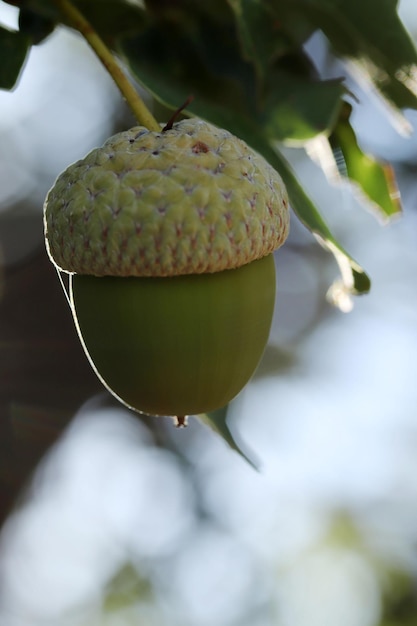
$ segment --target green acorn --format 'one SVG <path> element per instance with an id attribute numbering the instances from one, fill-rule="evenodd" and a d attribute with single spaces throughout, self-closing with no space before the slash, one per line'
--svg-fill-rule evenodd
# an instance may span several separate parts
<path id="1" fill-rule="evenodd" d="M 70 299 L 77 329 L 86 352 L 97 374 L 110 391 L 129 407 L 148 414 L 178 416 L 180 423 L 186 415 L 204 413 L 224 406 L 242 389 L 255 371 L 267 343 L 275 301 L 275 272 L 272 252 L 286 240 L 289 226 L 288 200 L 282 179 L 266 160 L 229 132 L 197 119 L 186 119 L 156 133 L 140 126 L 118 134 L 61 173 L 47 196 L 44 209 L 45 235 L 49 256 L 58 269 L 70 273 Z"/>

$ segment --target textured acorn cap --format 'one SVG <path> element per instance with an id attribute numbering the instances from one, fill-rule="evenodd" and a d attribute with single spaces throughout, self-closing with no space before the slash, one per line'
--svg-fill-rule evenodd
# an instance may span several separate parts
<path id="1" fill-rule="evenodd" d="M 109 138 L 101 148 L 95 149 L 84 158 L 68 167 L 57 179 L 46 199 L 44 209 L 45 234 L 49 256 L 61 270 L 80 274 L 122 276 L 165 276 L 219 271 L 238 267 L 271 253 L 285 241 L 289 227 L 289 214 L 287 194 L 281 178 L 265 159 L 227 131 L 197 119 L 188 119 L 176 123 L 172 128 L 158 133 L 142 127 L 136 127 Z"/>

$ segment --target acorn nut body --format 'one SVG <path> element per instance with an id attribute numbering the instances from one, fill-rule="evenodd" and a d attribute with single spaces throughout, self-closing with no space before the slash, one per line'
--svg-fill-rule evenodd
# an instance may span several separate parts
<path id="1" fill-rule="evenodd" d="M 224 406 L 242 389 L 255 371 L 267 342 L 275 303 L 275 268 L 272 252 L 283 243 L 288 233 L 289 213 L 285 188 L 277 172 L 258 154 L 229 132 L 197 119 L 186 119 L 159 133 L 136 127 L 116 135 L 61 174 L 47 196 L 44 211 L 45 233 L 48 252 L 57 269 L 70 273 L 70 295 L 73 315 L 82 344 L 97 374 L 111 392 L 129 407 L 148 414 L 181 416 L 202 413 Z"/>

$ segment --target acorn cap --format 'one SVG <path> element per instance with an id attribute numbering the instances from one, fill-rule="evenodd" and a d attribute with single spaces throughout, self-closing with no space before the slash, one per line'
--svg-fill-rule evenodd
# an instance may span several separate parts
<path id="1" fill-rule="evenodd" d="M 57 179 L 46 199 L 44 209 L 45 236 L 50 257 L 58 268 L 69 273 L 118 276 L 169 276 L 213 272 L 239 267 L 271 253 L 285 241 L 289 228 L 289 211 L 287 193 L 281 178 L 265 159 L 227 131 L 197 119 L 186 119 L 159 133 L 140 127 L 116 134 L 84 158 L 69 166 Z"/>

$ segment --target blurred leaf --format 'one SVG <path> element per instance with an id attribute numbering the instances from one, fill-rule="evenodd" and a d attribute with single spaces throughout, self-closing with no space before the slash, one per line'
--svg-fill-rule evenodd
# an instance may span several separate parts
<path id="1" fill-rule="evenodd" d="M 371 156 L 363 153 L 357 142 L 355 134 L 349 122 L 351 107 L 346 104 L 343 116 L 339 120 L 330 139 L 333 149 L 342 151 L 345 173 L 351 181 L 357 183 L 362 202 L 372 210 L 381 220 L 385 222 L 401 213 L 400 195 L 396 184 L 394 171 L 390 165 L 379 162 Z"/>
<path id="2" fill-rule="evenodd" d="M 270 72 L 268 94 L 266 98 L 264 110 L 261 117 L 264 132 L 271 139 L 288 143 L 304 143 L 321 133 L 326 133 L 333 128 L 337 120 L 342 102 L 341 98 L 347 92 L 341 80 L 318 81 L 293 70 L 290 59 L 285 58 L 281 66 L 277 66 Z"/>
<path id="3" fill-rule="evenodd" d="M 263 80 L 272 62 L 289 51 L 291 45 L 288 36 L 280 29 L 279 25 L 263 2 L 259 0 L 227 0 L 236 17 L 236 22 L 244 58 L 253 64 L 259 79 Z"/>
<path id="4" fill-rule="evenodd" d="M 195 32 L 186 31 L 169 22 L 156 23 L 152 22 L 139 35 L 121 41 L 120 48 L 136 77 L 158 99 L 175 109 L 183 103 L 190 94 L 194 94 L 195 99 L 189 110 L 202 117 L 209 117 L 210 113 L 222 118 L 226 127 L 237 114 L 252 121 L 256 115 L 256 79 L 250 65 L 243 62 L 233 41 L 222 30 L 218 32 L 207 23 Z"/>
<path id="5" fill-rule="evenodd" d="M 273 377 L 286 375 L 297 367 L 298 363 L 298 356 L 295 347 L 288 350 L 268 342 L 261 361 L 258 366 L 254 375 L 254 380 L 258 380 Z M 313 320 L 311 327 L 312 329 L 316 321 L 317 320 Z"/>
<path id="6" fill-rule="evenodd" d="M 395 569 L 385 573 L 383 602 L 383 618 L 381 622 L 381 626 L 415 626 L 417 622 L 417 605 L 416 582 L 415 577 L 410 571 Z"/>
<path id="7" fill-rule="evenodd" d="M 182 52 L 178 46 L 188 38 L 192 45 L 186 46 L 191 56 L 182 56 L 191 73 L 195 65 L 194 54 L 206 61 L 207 68 L 213 60 L 218 70 L 223 67 L 227 73 L 232 49 L 241 51 L 233 60 L 247 61 L 253 68 L 256 75 L 243 85 L 246 98 L 257 95 L 256 79 L 266 79 L 271 86 L 270 71 L 274 61 L 296 50 L 300 51 L 300 46 L 315 29 L 322 29 L 337 53 L 354 61 L 368 79 L 381 91 L 391 104 L 399 108 L 417 108 L 417 53 L 414 45 L 397 14 L 397 3 L 392 0 L 277 0 L 213 0 L 209 3 L 193 0 L 146 0 L 146 9 L 128 0 L 75 0 L 76 4 L 105 39 L 112 44 L 117 37 L 142 30 L 146 17 L 154 16 L 160 26 L 163 21 L 166 26 L 164 34 L 170 35 L 169 30 L 182 31 L 182 38 L 169 37 L 170 51 L 176 58 Z M 57 10 L 52 0 L 27 0 L 26 7 L 56 18 Z M 158 37 L 153 51 L 161 63 L 161 51 L 157 49 L 162 40 Z M 310 107 L 314 112 L 323 105 L 323 96 Z"/>
<path id="8" fill-rule="evenodd" d="M 107 41 L 113 44 L 116 38 L 121 35 L 134 32 L 141 28 L 144 22 L 144 14 L 141 8 L 126 0 L 76 0 L 75 3 L 88 20 L 92 23 L 102 37 Z"/>
<path id="9" fill-rule="evenodd" d="M 260 132 L 268 134 L 270 139 L 304 141 L 324 131 L 330 130 L 336 121 L 345 88 L 340 81 L 318 81 L 312 76 L 314 68 L 302 52 L 283 58 L 270 69 L 267 80 L 260 91 L 257 77 L 253 67 L 242 59 L 236 34 L 229 24 L 220 24 L 209 18 L 193 22 L 192 27 L 163 20 L 150 21 L 147 27 L 132 38 L 123 38 L 120 44 L 121 49 L 137 79 L 159 99 L 176 109 L 192 93 L 195 97 L 195 103 L 188 109 L 195 114 L 210 120 L 210 112 L 215 110 L 217 119 L 222 118 L 223 122 L 218 124 L 229 128 L 237 114 L 246 120 L 247 125 L 257 126 Z"/>
<path id="10" fill-rule="evenodd" d="M 300 219 L 317 238 L 321 244 L 333 253 L 341 271 L 342 277 L 342 289 L 345 294 L 358 295 L 366 293 L 370 290 L 370 279 L 361 267 L 344 249 L 333 235 L 318 211 L 297 180 L 290 166 L 281 153 L 266 142 L 262 146 L 258 145 L 257 148 L 275 169 L 279 171 L 287 188 L 292 208 Z M 339 302 L 335 301 L 333 303 L 340 307 Z"/>
<path id="11" fill-rule="evenodd" d="M 131 563 L 127 563 L 121 568 L 106 586 L 104 595 L 103 608 L 105 613 L 116 613 L 126 608 L 135 606 L 140 602 L 144 602 L 154 600 L 152 586 L 150 580 L 142 576 L 138 571 Z"/>
<path id="12" fill-rule="evenodd" d="M 303 16 L 299 15 L 297 20 L 288 19 L 284 20 L 272 10 L 267 0 L 226 0 L 234 12 L 243 50 L 247 56 L 264 72 L 268 65 L 277 58 L 298 48 L 305 42 L 315 29 Z"/>
<path id="13" fill-rule="evenodd" d="M 0 89 L 4 89 L 11 90 L 16 84 L 26 59 L 29 48 L 31 43 L 30 39 L 27 35 L 12 31 L 0 26 Z"/>
<path id="14" fill-rule="evenodd" d="M 95 29 L 108 45 L 113 46 L 116 39 L 119 36 L 135 32 L 143 26 L 144 10 L 138 5 L 134 4 L 128 0 L 73 0 L 74 3 L 91 23 Z M 59 22 L 71 26 L 61 14 L 53 0 L 26 0 L 25 7 L 46 20 L 50 20 L 54 22 Z"/>
<path id="15" fill-rule="evenodd" d="M 147 10 L 153 16 L 166 19 L 170 18 L 177 22 L 189 21 L 189 19 L 193 20 L 193 15 L 200 14 L 209 18 L 214 16 L 218 21 L 225 22 L 232 22 L 233 18 L 232 13 L 228 5 L 227 0 L 210 0 L 210 2 L 203 2 L 199 0 L 143 0 Z"/>
<path id="16" fill-rule="evenodd" d="M 242 447 L 230 430 L 227 423 L 228 405 L 227 406 L 212 412 L 204 414 L 198 416 L 200 420 L 221 436 L 230 447 L 241 455 L 254 469 L 259 470 L 258 463 L 252 459 L 254 459 L 253 453 L 247 453 L 243 451 Z"/>
<path id="17" fill-rule="evenodd" d="M 274 10 L 275 16 L 286 22 L 301 19 L 308 20 L 312 27 L 322 30 L 329 40 L 336 53 L 353 61 L 367 80 L 374 85 L 387 100 L 398 109 L 407 108 L 417 108 L 417 52 L 413 42 L 402 23 L 397 13 L 397 2 L 389 0 L 268 0 L 269 7 Z"/>
<path id="18" fill-rule="evenodd" d="M 55 21 L 38 13 L 27 7 L 21 7 L 19 14 L 19 19 L 18 23 L 19 27 L 19 33 L 27 35 L 30 39 L 32 44 L 36 45 L 40 43 L 48 36 L 52 33 L 56 25 Z"/>

